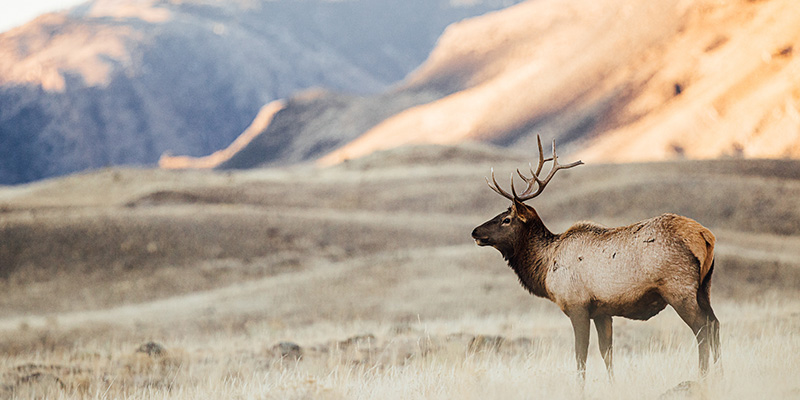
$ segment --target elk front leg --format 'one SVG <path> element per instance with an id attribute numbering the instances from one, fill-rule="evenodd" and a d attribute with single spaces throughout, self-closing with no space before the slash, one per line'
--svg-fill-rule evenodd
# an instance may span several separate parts
<path id="1" fill-rule="evenodd" d="M 582 385 L 585 380 L 585 372 L 588 349 L 590 330 L 590 321 L 587 309 L 574 309 L 569 311 L 568 315 L 573 326 L 575 342 L 575 353 L 580 382 Z"/>
<path id="2" fill-rule="evenodd" d="M 598 316 L 594 318 L 596 330 L 598 335 L 598 340 L 599 348 L 608 372 L 609 378 L 613 380 L 612 358 L 613 356 L 613 339 L 612 316 Z"/>

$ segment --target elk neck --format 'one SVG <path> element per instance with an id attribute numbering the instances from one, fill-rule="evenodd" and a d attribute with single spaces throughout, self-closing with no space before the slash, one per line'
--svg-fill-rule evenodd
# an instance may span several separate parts
<path id="1" fill-rule="evenodd" d="M 543 223 L 537 214 L 526 222 L 527 229 L 523 230 L 517 240 L 512 254 L 504 254 L 509 266 L 514 270 L 523 286 L 532 294 L 541 297 L 550 298 L 545 285 L 545 281 L 548 270 L 548 257 L 550 253 L 549 249 L 554 245 L 557 239 L 557 235 L 553 234 Z"/>

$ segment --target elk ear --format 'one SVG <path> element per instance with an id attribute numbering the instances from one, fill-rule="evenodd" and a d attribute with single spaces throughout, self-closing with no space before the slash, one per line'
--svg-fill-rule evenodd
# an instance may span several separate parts
<path id="1" fill-rule="evenodd" d="M 513 201 L 512 210 L 514 216 L 524 223 L 528 221 L 528 207 L 522 202 L 515 198 Z"/>

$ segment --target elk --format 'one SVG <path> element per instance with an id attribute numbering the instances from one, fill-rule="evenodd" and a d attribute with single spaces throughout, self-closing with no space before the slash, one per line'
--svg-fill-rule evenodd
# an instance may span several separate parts
<path id="1" fill-rule="evenodd" d="M 523 287 L 536 296 L 546 298 L 555 303 L 570 319 L 574 331 L 576 361 L 580 380 L 584 381 L 590 331 L 590 320 L 594 321 L 598 337 L 599 348 L 610 378 L 613 378 L 612 363 L 612 317 L 618 316 L 636 320 L 648 320 L 670 305 L 691 329 L 698 343 L 700 373 L 704 376 L 708 371 L 709 351 L 713 352 L 714 363 L 719 359 L 719 323 L 710 304 L 709 292 L 714 264 L 715 235 L 693 219 L 673 214 L 665 214 L 626 226 L 610 228 L 589 222 L 578 222 L 561 234 L 554 234 L 545 226 L 534 208 L 523 203 L 540 195 L 557 171 L 584 164 L 580 161 L 564 165 L 559 164 L 553 140 L 552 157 L 544 159 L 541 140 L 537 137 L 539 151 L 538 166 L 530 169 L 530 178 L 518 170 L 517 174 L 528 186 L 519 195 L 514 186 L 514 174 L 511 175 L 511 194 L 502 189 L 495 179 L 493 168 L 487 183 L 492 190 L 511 201 L 512 205 L 504 212 L 474 229 L 471 236 L 479 246 L 492 246 L 499 251 L 517 275 Z M 540 179 L 542 166 L 552 160 L 551 168 L 545 179 Z"/>

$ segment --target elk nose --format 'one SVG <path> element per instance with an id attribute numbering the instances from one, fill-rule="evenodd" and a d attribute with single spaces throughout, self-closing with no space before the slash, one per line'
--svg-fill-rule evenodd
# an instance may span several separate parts
<path id="1" fill-rule="evenodd" d="M 478 228 L 475 228 L 472 232 L 472 237 L 479 246 L 484 246 L 489 245 L 488 237 L 484 235 L 482 235 L 478 232 Z"/>
<path id="2" fill-rule="evenodd" d="M 471 235 L 473 239 L 485 239 L 486 237 L 478 232 L 479 227 L 477 227 L 472 231 Z"/>

